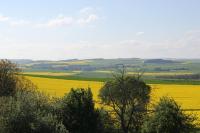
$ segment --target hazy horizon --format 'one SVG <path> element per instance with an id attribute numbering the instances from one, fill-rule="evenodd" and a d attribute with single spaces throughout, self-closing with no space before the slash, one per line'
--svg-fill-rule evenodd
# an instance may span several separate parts
<path id="1" fill-rule="evenodd" d="M 135 59 L 148 60 L 155 59 L 170 60 L 200 60 L 200 58 L 137 58 L 131 57 L 133 58 L 129 57 L 131 58 L 72 58 L 66 59 L 68 58 L 64 59 L 33 59 L 19 58 L 18 59 L 16 58 L 17 59 L 11 58 L 0 58 L 0 59 L 15 60 L 25 60 L 40 61 L 63 61 L 67 60 L 65 61 L 76 60 L 91 60 L 102 59 L 107 60 L 111 59 L 109 60 L 126 59 Z"/>
<path id="2" fill-rule="evenodd" d="M 92 0 L 94 1 L 87 0 L 83 1 L 79 0 L 72 1 L 68 0 L 44 0 L 42 1 L 38 0 L 30 1 L 22 0 L 14 1 L 9 0 L 5 1 L 1 1 L 0 8 L 0 58 L 13 59 L 51 60 L 83 59 L 106 58 L 104 59 L 121 58 L 136 58 L 149 59 L 156 58 L 191 59 L 200 59 L 200 16 L 199 18 L 200 10 L 200 1 L 196 0 L 170 0 L 166 1 L 152 0 L 145 0 L 141 1 L 137 0 L 127 0 L 123 1 L 119 0 Z"/>

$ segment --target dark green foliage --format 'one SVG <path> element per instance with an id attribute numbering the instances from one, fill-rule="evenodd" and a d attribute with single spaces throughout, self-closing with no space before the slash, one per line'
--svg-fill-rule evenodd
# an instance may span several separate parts
<path id="1" fill-rule="evenodd" d="M 22 76 L 19 75 L 21 74 L 20 72 L 21 70 L 16 66 L 18 65 L 14 64 L 7 60 L 0 60 L 0 97 L 3 96 L 14 96 L 16 92 L 23 90 L 35 90 L 37 88 L 31 81 L 27 79 Z"/>
<path id="2" fill-rule="evenodd" d="M 35 126 L 34 132 L 39 133 L 68 133 L 68 132 L 65 127 L 62 123 L 58 121 L 57 116 L 50 114 L 46 114 L 46 115 L 38 117 L 40 119 L 37 119 L 36 124 L 36 128 Z"/>
<path id="3" fill-rule="evenodd" d="M 192 132 L 195 128 L 195 124 L 194 123 L 195 117 L 192 116 L 184 113 L 181 109 L 181 108 L 173 99 L 165 97 L 164 97 L 162 98 L 161 98 L 159 103 L 155 107 L 155 111 L 148 119 L 144 124 L 143 129 L 143 133 L 188 133 Z"/>
<path id="4" fill-rule="evenodd" d="M 0 126 L 3 133 L 54 133 L 65 133 L 67 132 L 61 122 L 58 121 L 57 116 L 53 115 L 50 110 L 52 110 L 47 98 L 43 95 L 41 93 L 29 90 L 28 91 L 22 90 L 24 91 L 19 91 L 12 97 L 1 97 L 0 101 L 0 105 L 4 107 L 0 109 L 1 114 L 0 115 Z"/>
<path id="5" fill-rule="evenodd" d="M 18 69 L 16 65 L 7 60 L 1 60 L 0 63 L 0 132 L 3 133 L 66 133 L 67 131 L 62 123 L 58 121 L 57 116 L 52 114 L 53 107 L 49 102 L 49 98 L 42 94 L 36 91 L 36 86 L 30 81 L 19 75 L 20 69 Z"/>
<path id="6" fill-rule="evenodd" d="M 0 96 L 7 96 L 12 95 L 16 92 L 17 88 L 17 84 L 18 80 L 17 73 L 18 75 L 20 70 L 17 68 L 16 64 L 14 64 L 7 60 L 0 60 Z"/>
<path id="7" fill-rule="evenodd" d="M 91 91 L 90 89 L 86 90 L 82 89 L 71 89 L 70 93 L 66 95 L 63 99 L 61 104 L 62 104 L 61 108 L 62 116 L 63 123 L 68 131 L 74 133 L 97 133 L 102 132 L 102 128 L 103 126 L 100 120 L 100 116 L 98 112 L 94 107 L 94 104 Z"/>
<path id="8" fill-rule="evenodd" d="M 103 104 L 108 105 L 112 110 L 115 115 L 114 115 L 118 125 L 119 125 L 121 129 L 124 133 L 133 132 L 138 133 L 142 124 L 144 115 L 146 114 L 146 107 L 149 102 L 150 96 L 150 92 L 151 88 L 142 81 L 138 78 L 140 77 L 127 76 L 124 69 L 122 70 L 121 70 L 119 74 L 115 75 L 114 74 L 114 79 L 105 83 L 105 85 L 101 88 L 99 96 L 101 99 Z"/>
<path id="9" fill-rule="evenodd" d="M 99 119 L 98 121 L 99 123 L 98 124 L 102 127 L 98 127 L 100 128 L 102 133 L 116 133 L 117 131 L 117 130 L 114 124 L 116 122 L 114 121 L 113 121 L 109 113 L 107 113 L 109 112 L 103 109 L 99 109 L 97 110 L 99 115 Z"/>

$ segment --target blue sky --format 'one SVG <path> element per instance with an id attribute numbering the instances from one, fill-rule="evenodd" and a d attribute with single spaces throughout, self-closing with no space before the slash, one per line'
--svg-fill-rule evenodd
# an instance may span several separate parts
<path id="1" fill-rule="evenodd" d="M 114 0 L 5 0 L 7 1 L 0 0 L 0 58 L 19 59 L 23 58 L 34 59 L 49 59 L 54 60 L 76 58 L 130 58 L 134 57 L 143 58 L 200 58 L 200 16 L 199 0 Z"/>

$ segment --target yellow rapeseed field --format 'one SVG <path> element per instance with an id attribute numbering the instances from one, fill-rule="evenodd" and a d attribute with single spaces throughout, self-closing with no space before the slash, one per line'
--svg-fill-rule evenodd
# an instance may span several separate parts
<path id="1" fill-rule="evenodd" d="M 37 75 L 51 76 L 70 76 L 81 72 L 79 71 L 73 71 L 71 72 L 24 72 L 23 74 Z"/>
<path id="2" fill-rule="evenodd" d="M 161 96 L 168 96 L 173 98 L 185 109 L 200 109 L 200 85 L 180 85 L 162 84 L 153 84 L 155 85 L 151 85 L 153 89 L 152 90 L 152 102 L 154 102 L 158 100 Z"/>
<path id="3" fill-rule="evenodd" d="M 86 88 L 90 87 L 93 93 L 94 99 L 97 99 L 98 97 L 98 93 L 99 89 L 103 86 L 103 84 L 102 82 L 88 81 L 69 80 L 55 79 L 41 78 L 35 77 L 26 77 L 29 79 L 35 84 L 37 85 L 40 90 L 41 91 L 47 93 L 51 96 L 60 97 L 64 96 L 64 94 L 69 92 L 71 88 Z"/>
<path id="4" fill-rule="evenodd" d="M 200 110 L 200 85 L 179 85 L 159 84 L 152 84 L 152 94 L 151 92 L 152 97 L 151 101 L 152 103 L 156 103 L 158 101 L 160 97 L 165 96 L 173 97 L 184 109 L 194 109 L 199 108 Z M 87 81 L 70 80 L 54 79 L 43 78 L 33 77 L 28 77 L 29 79 L 39 87 L 40 91 L 47 93 L 51 96 L 62 97 L 65 93 L 69 92 L 71 88 L 86 88 L 90 87 L 92 90 L 94 97 L 95 100 L 98 100 L 98 95 L 99 89 L 103 86 L 103 82 Z"/>

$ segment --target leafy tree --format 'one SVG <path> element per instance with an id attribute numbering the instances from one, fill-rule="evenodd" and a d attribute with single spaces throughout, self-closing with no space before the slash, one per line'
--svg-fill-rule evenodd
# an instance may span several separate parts
<path id="1" fill-rule="evenodd" d="M 35 90 L 37 88 L 31 81 L 20 75 L 21 69 L 18 68 L 17 65 L 8 60 L 0 60 L 0 96 L 11 96 L 15 95 L 15 93 L 19 90 Z"/>
<path id="2" fill-rule="evenodd" d="M 11 61 L 5 60 L 0 60 L 0 96 L 7 96 L 12 95 L 16 92 L 17 88 L 18 77 L 16 76 L 19 74 L 20 70 L 17 66 L 16 64 L 11 63 Z"/>
<path id="3" fill-rule="evenodd" d="M 194 131 L 195 127 L 194 120 L 197 119 L 193 116 L 188 114 L 186 114 L 182 111 L 180 106 L 172 99 L 167 97 L 162 97 L 164 98 L 161 98 L 159 103 L 155 106 L 155 112 L 148 119 L 144 124 L 143 129 L 143 133 L 189 133 L 193 131 Z"/>
<path id="4" fill-rule="evenodd" d="M 68 131 L 74 133 L 96 133 L 101 132 L 99 127 L 101 127 L 101 125 L 99 125 L 99 115 L 97 111 L 95 110 L 94 105 L 93 99 L 92 97 L 92 93 L 90 89 L 85 90 L 85 89 L 80 88 L 78 89 L 71 89 L 71 90 L 63 99 L 61 105 L 62 103 L 61 109 L 62 115 L 61 117 L 63 121 L 63 123 Z"/>
<path id="5" fill-rule="evenodd" d="M 110 109 L 114 114 L 114 116 L 119 127 L 121 128 L 122 132 L 126 133 L 133 132 L 138 133 L 142 124 L 143 118 L 143 117 L 146 113 L 146 107 L 149 101 L 151 88 L 142 81 L 138 75 L 138 77 L 125 75 L 127 74 L 124 68 L 118 73 L 113 75 L 114 78 L 111 80 L 106 82 L 104 86 L 101 88 L 99 96 L 101 98 L 102 104 L 108 105 Z"/>
<path id="6" fill-rule="evenodd" d="M 49 101 L 49 98 L 43 94 L 37 91 L 37 87 L 29 80 L 20 75 L 20 69 L 14 64 L 7 60 L 1 60 L 0 63 L 0 132 L 3 133 L 66 133 L 67 131 L 62 123 L 58 119 L 56 115 L 52 113 L 54 109 L 52 105 Z"/>

